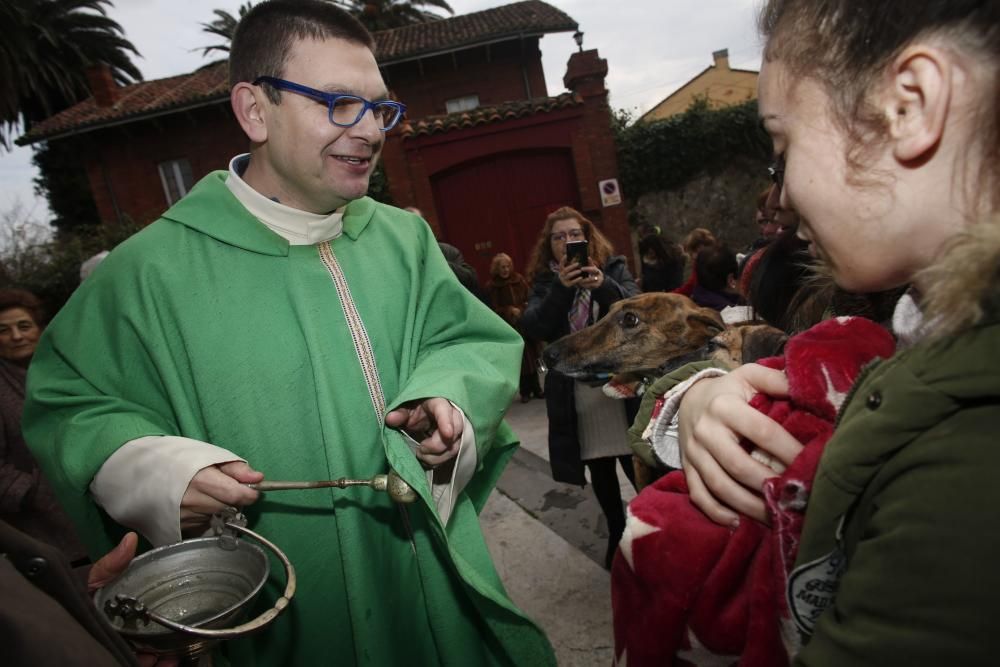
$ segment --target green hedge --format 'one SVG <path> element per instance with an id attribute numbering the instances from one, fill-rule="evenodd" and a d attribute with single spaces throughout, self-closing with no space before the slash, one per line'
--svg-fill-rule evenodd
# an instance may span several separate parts
<path id="1" fill-rule="evenodd" d="M 634 123 L 629 112 L 620 111 L 612 118 L 618 150 L 620 180 L 624 196 L 633 201 L 646 193 L 674 189 L 705 173 L 717 173 L 739 156 L 758 161 L 763 169 L 771 160 L 771 141 L 759 123 L 756 99 L 739 105 L 712 110 L 704 99 L 696 101 L 685 113 L 649 123 Z"/>

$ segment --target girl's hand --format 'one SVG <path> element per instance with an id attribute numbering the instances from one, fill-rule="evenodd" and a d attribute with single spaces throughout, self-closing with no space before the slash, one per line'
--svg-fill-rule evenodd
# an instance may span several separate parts
<path id="1" fill-rule="evenodd" d="M 776 474 L 774 470 L 758 462 L 738 443 L 743 436 L 787 466 L 801 451 L 802 445 L 776 422 L 750 406 L 749 401 L 756 394 L 762 392 L 779 399 L 788 395 L 788 382 L 783 372 L 755 364 L 747 364 L 722 377 L 699 380 L 684 394 L 679 411 L 679 436 L 684 468 L 692 502 L 716 523 L 734 526 L 738 524 L 738 512 L 766 523 L 767 517 L 761 493 L 763 482 Z"/>

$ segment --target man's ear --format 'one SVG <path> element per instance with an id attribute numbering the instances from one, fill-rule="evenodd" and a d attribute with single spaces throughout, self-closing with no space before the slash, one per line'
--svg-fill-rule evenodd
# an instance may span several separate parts
<path id="1" fill-rule="evenodd" d="M 941 140 L 951 103 L 952 85 L 951 63 L 946 55 L 938 49 L 925 45 L 917 44 L 906 49 L 896 58 L 889 71 L 889 91 L 883 103 L 893 141 L 893 154 L 900 162 L 911 162 L 929 158 Z"/>
<path id="2" fill-rule="evenodd" d="M 253 143 L 263 143 L 267 138 L 267 130 L 263 115 L 264 110 L 263 99 L 259 100 L 258 96 L 263 94 L 260 89 L 244 82 L 235 85 L 231 92 L 231 105 L 237 120 L 245 133 Z"/>

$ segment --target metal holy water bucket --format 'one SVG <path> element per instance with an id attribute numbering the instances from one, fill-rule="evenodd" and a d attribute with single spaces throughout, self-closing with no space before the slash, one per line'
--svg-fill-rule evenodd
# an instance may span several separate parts
<path id="1" fill-rule="evenodd" d="M 224 517 L 217 516 L 211 521 L 216 536 L 186 540 L 154 549 L 135 558 L 121 575 L 96 593 L 94 602 L 104 611 L 114 628 L 138 650 L 164 656 L 191 657 L 205 653 L 218 641 L 245 636 L 266 627 L 287 607 L 295 592 L 296 580 L 294 568 L 284 553 L 269 541 L 245 527 L 246 521 L 242 514 L 232 513 Z M 260 547 L 238 538 L 238 533 L 251 537 L 273 552 L 284 565 L 286 586 L 283 594 L 272 607 L 253 620 L 241 623 L 248 609 L 261 590 L 268 577 L 270 569 L 267 555 Z"/>

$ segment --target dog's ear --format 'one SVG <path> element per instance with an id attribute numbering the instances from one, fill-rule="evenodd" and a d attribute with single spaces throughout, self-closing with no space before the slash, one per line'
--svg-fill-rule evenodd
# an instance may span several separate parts
<path id="1" fill-rule="evenodd" d="M 717 311 L 707 308 L 698 308 L 687 315 L 687 323 L 690 328 L 703 330 L 709 339 L 719 334 L 725 329 L 725 325 L 721 317 Z"/>
<path id="2" fill-rule="evenodd" d="M 764 358 L 781 354 L 789 337 L 779 329 L 766 325 L 751 327 L 744 331 L 742 342 L 742 363 L 754 362 Z"/>

